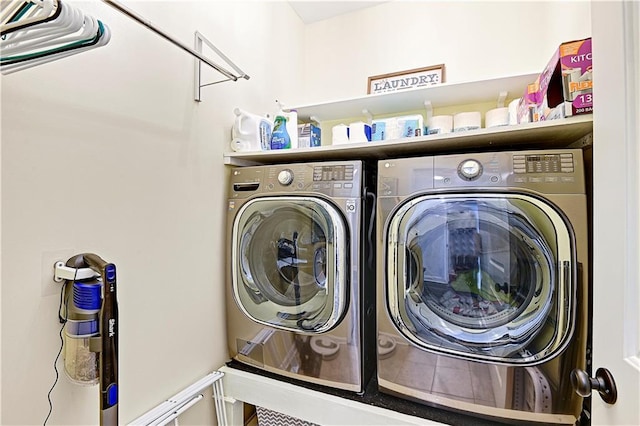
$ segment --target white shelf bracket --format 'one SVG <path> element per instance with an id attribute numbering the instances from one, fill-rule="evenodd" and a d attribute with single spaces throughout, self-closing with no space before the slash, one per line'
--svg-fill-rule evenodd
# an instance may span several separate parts
<path id="1" fill-rule="evenodd" d="M 316 123 L 320 123 L 321 122 L 319 118 L 315 115 L 311 115 L 309 118 L 311 119 L 309 120 Z"/>
<path id="2" fill-rule="evenodd" d="M 249 77 L 218 49 L 196 30 L 195 35 L 195 50 L 179 41 L 144 18 L 131 9 L 121 4 L 115 0 L 101 0 L 106 4 L 110 6 L 163 38 L 184 51 L 195 57 L 195 100 L 200 102 L 200 89 L 205 86 L 231 80 L 236 81 L 240 78 L 249 79 Z M 203 62 L 218 72 L 226 77 L 226 79 L 206 84 L 201 84 L 201 63 Z M 202 41 L 206 44 L 239 75 L 236 75 L 226 69 L 208 58 L 202 55 Z"/>
<path id="3" fill-rule="evenodd" d="M 366 108 L 362 110 L 362 114 L 367 118 L 367 124 L 372 124 L 373 118 L 373 114 Z"/>
<path id="4" fill-rule="evenodd" d="M 425 100 L 423 104 L 425 108 L 425 120 L 426 118 L 425 124 L 428 123 L 433 115 L 433 108 L 431 102 L 432 101 Z"/>
<path id="5" fill-rule="evenodd" d="M 247 79 L 251 78 L 247 75 L 216 47 L 198 31 L 195 31 L 194 40 L 196 56 L 195 61 L 194 80 L 195 78 L 194 91 L 194 101 L 201 102 L 201 88 L 231 80 L 236 81 L 240 78 Z M 226 77 L 225 79 L 203 84 L 201 80 L 202 69 L 201 71 L 202 62 L 204 62 Z M 221 58 L 238 74 L 236 75 L 208 59 L 202 56 L 203 43 L 217 54 Z"/>
<path id="6" fill-rule="evenodd" d="M 499 108 L 503 108 L 505 105 L 505 103 L 508 93 L 507 91 L 501 91 L 499 94 L 497 103 L 497 107 Z"/>

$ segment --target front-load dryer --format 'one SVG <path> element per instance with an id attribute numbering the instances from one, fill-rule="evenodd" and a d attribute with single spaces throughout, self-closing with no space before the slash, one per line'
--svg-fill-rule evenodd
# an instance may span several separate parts
<path id="1" fill-rule="evenodd" d="M 240 362 L 275 374 L 330 387 L 362 393 L 375 368 L 375 310 L 365 308 L 375 303 L 374 257 L 361 256 L 361 249 L 369 234 L 368 246 L 372 243 L 374 229 L 371 220 L 374 205 L 373 198 L 364 194 L 375 185 L 374 174 L 366 174 L 361 161 L 326 162 L 238 167 L 231 170 L 228 198 L 228 246 L 230 250 L 226 297 L 228 344 L 231 357 Z"/>
<path id="2" fill-rule="evenodd" d="M 481 417 L 500 418 L 507 421 L 575 424 L 581 414 L 583 402 L 572 389 L 569 375 L 574 368 L 586 369 L 587 359 L 588 260 L 587 211 L 582 151 L 564 150 L 481 153 L 387 160 L 378 162 L 378 280 L 377 290 L 378 372 L 379 390 L 425 404 L 468 412 Z"/>

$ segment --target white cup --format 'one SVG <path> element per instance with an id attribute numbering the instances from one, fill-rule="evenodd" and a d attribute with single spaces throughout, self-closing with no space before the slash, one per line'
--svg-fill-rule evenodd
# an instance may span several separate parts
<path id="1" fill-rule="evenodd" d="M 503 107 L 501 108 L 497 108 L 487 111 L 485 115 L 485 128 L 489 128 L 509 125 L 510 120 L 509 117 L 509 107 Z"/>
<path id="2" fill-rule="evenodd" d="M 522 98 L 518 98 L 511 101 L 508 106 L 509 118 L 509 125 L 514 125 L 518 124 L 518 106 L 521 99 Z"/>
<path id="3" fill-rule="evenodd" d="M 371 126 L 361 121 L 357 121 L 359 122 L 354 122 L 349 125 L 349 131 L 348 135 L 350 143 L 358 143 L 367 142 L 371 141 Z"/>
<path id="4" fill-rule="evenodd" d="M 343 124 L 338 124 L 332 128 L 332 144 L 335 145 L 349 143 L 348 125 Z"/>
<path id="5" fill-rule="evenodd" d="M 453 118 L 453 123 L 454 132 L 466 131 L 480 129 L 481 127 L 481 113 L 477 111 L 471 112 L 464 112 L 455 114 Z"/>
<path id="6" fill-rule="evenodd" d="M 427 128 L 427 132 L 429 135 L 434 134 L 451 133 L 453 130 L 453 117 L 450 115 L 440 115 L 431 117 L 428 123 Z"/>

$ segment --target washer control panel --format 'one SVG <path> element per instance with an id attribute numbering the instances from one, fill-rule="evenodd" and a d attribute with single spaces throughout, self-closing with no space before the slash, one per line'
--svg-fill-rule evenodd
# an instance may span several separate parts
<path id="1" fill-rule="evenodd" d="M 361 171 L 363 162 L 354 160 L 318 163 L 301 163 L 282 165 L 270 165 L 246 167 L 240 167 L 233 169 L 231 176 L 230 198 L 247 198 L 258 193 L 282 194 L 299 193 L 321 193 L 327 196 L 344 198 L 353 197 L 357 198 L 361 197 L 362 180 Z"/>

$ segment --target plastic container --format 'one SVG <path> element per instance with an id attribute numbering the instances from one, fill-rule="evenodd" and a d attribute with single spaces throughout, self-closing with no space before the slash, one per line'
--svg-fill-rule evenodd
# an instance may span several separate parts
<path id="1" fill-rule="evenodd" d="M 299 147 L 298 138 L 298 116 L 296 110 L 292 110 L 289 112 L 285 112 L 281 114 L 286 118 L 286 126 L 290 139 L 290 147 L 294 149 Z"/>
<path id="2" fill-rule="evenodd" d="M 257 151 L 270 149 L 270 144 L 272 128 L 272 122 L 266 117 L 246 112 L 236 107 L 233 112 L 236 116 L 232 130 L 232 139 L 230 148 L 235 151 Z"/>
<path id="3" fill-rule="evenodd" d="M 286 117 L 282 115 L 278 115 L 275 119 L 273 131 L 271 137 L 270 145 L 270 149 L 274 150 L 285 149 L 289 149 L 292 147 L 291 143 L 291 139 L 286 125 L 287 121 Z M 296 135 L 297 133 L 297 127 L 296 129 Z"/>

